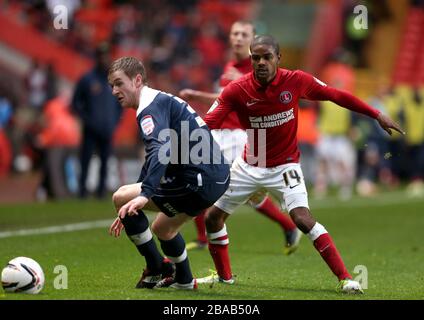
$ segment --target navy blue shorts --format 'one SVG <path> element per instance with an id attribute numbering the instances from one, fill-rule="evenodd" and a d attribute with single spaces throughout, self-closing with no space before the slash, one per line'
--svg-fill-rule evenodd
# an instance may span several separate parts
<path id="1" fill-rule="evenodd" d="M 202 185 L 196 185 L 188 182 L 181 178 L 179 181 L 177 179 L 171 182 L 163 183 L 156 190 L 151 199 L 160 210 L 169 217 L 172 217 L 179 213 L 184 213 L 191 216 L 196 216 L 206 209 L 210 207 L 224 194 L 228 187 L 230 179 L 228 178 L 222 182 L 214 182 Z"/>

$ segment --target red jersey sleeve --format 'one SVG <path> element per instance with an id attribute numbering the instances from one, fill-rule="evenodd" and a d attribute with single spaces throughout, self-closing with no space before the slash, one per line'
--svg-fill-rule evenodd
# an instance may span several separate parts
<path id="1" fill-rule="evenodd" d="M 235 111 L 234 96 L 234 91 L 235 87 L 231 85 L 227 85 L 223 90 L 218 98 L 211 107 L 204 118 L 204 120 L 210 129 L 220 129 L 225 119 L 230 112 Z"/>
<path id="2" fill-rule="evenodd" d="M 310 100 L 324 101 L 328 100 L 333 102 L 344 108 L 366 115 L 372 118 L 377 118 L 380 112 L 346 91 L 336 89 L 328 86 L 324 83 L 311 75 L 302 71 L 297 71 L 302 88 L 301 97 Z"/>

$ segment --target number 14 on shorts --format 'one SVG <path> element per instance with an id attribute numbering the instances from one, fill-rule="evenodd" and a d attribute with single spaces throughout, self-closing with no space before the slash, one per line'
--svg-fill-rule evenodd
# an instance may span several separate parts
<path id="1" fill-rule="evenodd" d="M 302 179 L 298 172 L 294 169 L 291 169 L 284 172 L 283 173 L 283 179 L 285 186 L 290 188 L 291 190 L 299 185 L 300 185 Z"/>

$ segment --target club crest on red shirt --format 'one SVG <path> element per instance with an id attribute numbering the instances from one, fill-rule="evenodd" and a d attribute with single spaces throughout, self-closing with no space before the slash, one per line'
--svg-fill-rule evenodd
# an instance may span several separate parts
<path id="1" fill-rule="evenodd" d="M 280 101 L 285 104 L 287 104 L 291 102 L 292 100 L 292 95 L 290 91 L 283 91 L 282 93 L 281 91 L 280 97 Z"/>

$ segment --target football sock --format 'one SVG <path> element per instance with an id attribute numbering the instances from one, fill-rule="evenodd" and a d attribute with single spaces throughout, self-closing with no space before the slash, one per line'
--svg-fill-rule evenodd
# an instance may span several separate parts
<path id="1" fill-rule="evenodd" d="M 183 238 L 180 233 L 178 233 L 173 239 L 169 240 L 160 240 L 161 247 L 164 253 L 171 261 L 175 263 L 176 271 L 175 279 L 177 283 L 183 284 L 192 282 L 193 278 L 190 268 L 186 249 L 185 248 L 185 242 Z"/>
<path id="2" fill-rule="evenodd" d="M 214 262 L 216 270 L 219 276 L 224 279 L 228 280 L 232 278 L 232 274 L 228 250 L 229 241 L 227 233 L 225 223 L 224 226 L 220 231 L 213 233 L 208 233 L 209 245 L 208 243 L 209 250 Z"/>
<path id="3" fill-rule="evenodd" d="M 352 279 L 351 275 L 349 274 L 339 253 L 332 239 L 325 228 L 317 222 L 307 235 L 313 242 L 315 247 L 332 271 L 338 278 L 340 281 L 347 278 Z"/>
<path id="4" fill-rule="evenodd" d="M 296 226 L 290 217 L 286 214 L 280 211 L 280 210 L 274 203 L 268 195 L 262 202 L 255 206 L 255 209 L 269 218 L 274 221 L 278 223 L 284 231 L 288 231 L 295 230 Z"/>
<path id="5" fill-rule="evenodd" d="M 146 266 L 148 270 L 152 272 L 152 274 L 160 273 L 163 257 L 160 253 L 153 238 L 152 234 L 149 228 L 149 224 L 148 220 L 143 211 L 139 210 L 137 215 L 130 216 L 126 215 L 122 222 L 125 228 L 126 233 L 131 241 L 134 243 L 140 254 L 144 256 L 146 261 Z"/>
<path id="6" fill-rule="evenodd" d="M 203 243 L 207 243 L 206 229 L 205 222 L 205 214 L 206 210 L 204 211 L 203 211 L 198 215 L 194 218 L 195 226 L 196 224 L 197 235 L 197 239 L 198 241 Z"/>

